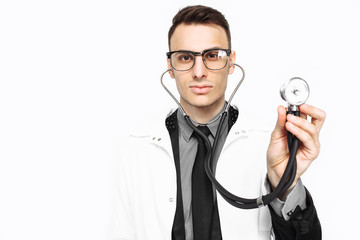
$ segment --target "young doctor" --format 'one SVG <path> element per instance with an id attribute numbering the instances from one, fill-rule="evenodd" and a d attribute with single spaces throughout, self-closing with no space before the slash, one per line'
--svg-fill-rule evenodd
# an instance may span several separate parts
<path id="1" fill-rule="evenodd" d="M 161 116 L 142 132 L 130 136 L 125 146 L 121 146 L 116 159 L 117 165 L 117 185 L 109 240 L 202 240 L 271 239 L 272 234 L 277 239 L 321 239 L 321 228 L 311 196 L 302 184 L 300 178 L 320 152 L 319 133 L 325 119 L 325 112 L 313 106 L 305 104 L 300 106 L 301 117 L 286 114 L 286 108 L 278 106 L 278 119 L 272 134 L 259 128 L 256 121 L 232 105 L 219 138 L 219 149 L 215 150 L 216 179 L 236 195 L 247 197 L 258 197 L 272 191 L 278 184 L 289 159 L 286 134 L 286 129 L 294 134 L 301 142 L 297 155 L 297 171 L 295 180 L 289 190 L 268 206 L 250 210 L 238 209 L 227 203 L 213 188 L 203 169 L 204 153 L 203 142 L 187 123 L 178 109 L 167 116 Z M 229 74 L 234 72 L 235 51 L 231 50 L 231 39 L 228 22 L 221 13 L 214 9 L 200 5 L 185 7 L 176 14 L 168 34 L 169 46 L 167 66 L 172 69 L 170 76 L 175 80 L 180 96 L 180 103 L 186 113 L 213 144 L 219 122 L 217 117 L 225 107 L 225 91 Z M 306 120 L 307 116 L 311 116 L 311 122 Z"/>

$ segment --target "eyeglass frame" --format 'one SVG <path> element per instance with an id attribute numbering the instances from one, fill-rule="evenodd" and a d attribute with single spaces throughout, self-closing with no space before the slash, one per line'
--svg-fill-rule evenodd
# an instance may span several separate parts
<path id="1" fill-rule="evenodd" d="M 211 51 L 217 50 L 221 50 L 226 52 L 227 56 L 229 58 L 232 51 L 231 49 L 224 49 L 218 48 L 215 48 L 211 49 L 207 49 L 201 52 L 197 52 L 188 50 L 184 50 L 172 51 L 166 53 L 167 56 L 170 61 L 172 68 L 177 71 L 187 71 L 193 68 L 195 64 L 195 59 L 194 57 L 193 64 L 189 69 L 183 70 L 179 70 L 174 67 L 171 59 L 171 55 L 178 52 L 190 53 L 194 55 L 195 57 L 198 56 L 202 56 L 202 59 L 204 64 L 207 69 L 217 71 L 215 70 L 220 70 L 225 68 L 228 62 L 228 58 L 226 61 L 225 66 L 219 69 L 213 69 L 208 67 L 206 63 L 206 59 L 204 57 L 205 54 Z"/>

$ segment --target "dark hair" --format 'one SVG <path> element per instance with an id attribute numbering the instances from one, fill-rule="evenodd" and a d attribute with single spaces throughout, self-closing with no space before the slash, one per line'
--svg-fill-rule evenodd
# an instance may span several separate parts
<path id="1" fill-rule="evenodd" d="M 191 23 L 200 24 L 213 24 L 217 25 L 221 27 L 225 30 L 228 40 L 228 45 L 231 50 L 231 36 L 230 32 L 229 25 L 223 14 L 217 10 L 210 7 L 199 5 L 189 6 L 182 9 L 175 15 L 172 21 L 172 25 L 169 30 L 168 35 L 168 39 L 169 51 L 170 49 L 170 39 L 174 32 L 177 26 L 182 23 L 187 24 L 193 24 Z"/>

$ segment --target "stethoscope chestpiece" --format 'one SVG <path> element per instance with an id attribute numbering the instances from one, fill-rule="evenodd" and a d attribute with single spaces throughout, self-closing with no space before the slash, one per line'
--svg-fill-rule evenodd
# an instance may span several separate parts
<path id="1" fill-rule="evenodd" d="M 284 100 L 288 103 L 289 109 L 289 110 L 294 111 L 296 111 L 297 107 L 302 104 L 306 102 L 309 96 L 310 92 L 309 86 L 305 80 L 299 77 L 295 77 L 288 80 L 281 86 L 280 90 L 280 94 L 283 100 Z"/>

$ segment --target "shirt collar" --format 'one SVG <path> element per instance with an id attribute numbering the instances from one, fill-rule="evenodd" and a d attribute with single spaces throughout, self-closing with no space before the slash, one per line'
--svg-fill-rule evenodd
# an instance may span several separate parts
<path id="1" fill-rule="evenodd" d="M 190 139 L 192 135 L 194 130 L 192 129 L 186 121 L 182 113 L 178 109 L 177 114 L 177 118 L 179 126 L 180 131 L 181 131 L 184 138 L 187 143 Z M 211 122 L 211 123 L 205 125 L 208 127 L 213 138 L 215 138 L 216 134 L 219 124 L 221 118 L 219 116 L 224 110 L 226 106 L 226 103 L 223 108 L 220 112 L 220 113 L 213 117 L 209 122 Z M 197 127 L 199 124 L 195 122 L 190 118 L 190 119 L 195 126 Z M 216 120 L 213 122 L 212 122 L 215 118 Z M 228 116 L 225 117 L 228 118 Z"/>

